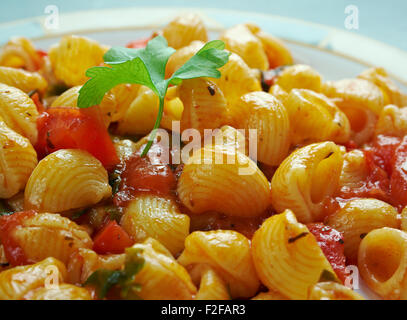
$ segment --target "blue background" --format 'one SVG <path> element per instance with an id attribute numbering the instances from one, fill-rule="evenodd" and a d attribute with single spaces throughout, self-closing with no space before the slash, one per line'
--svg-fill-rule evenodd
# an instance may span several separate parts
<path id="1" fill-rule="evenodd" d="M 59 6 L 60 13 L 103 8 L 116 8 L 133 6 L 154 7 L 197 7 L 229 9 L 274 14 L 318 23 L 335 27 L 344 30 L 345 7 L 349 5 L 356 5 L 359 9 L 359 30 L 353 31 L 403 49 L 407 51 L 407 0 L 388 0 L 384 1 L 374 0 L 269 0 L 192 0 L 188 1 L 184 0 L 56 0 L 21 0 L 7 1 L 1 0 L 0 5 L 0 23 L 20 19 L 43 15 L 45 6 L 52 4 Z"/>

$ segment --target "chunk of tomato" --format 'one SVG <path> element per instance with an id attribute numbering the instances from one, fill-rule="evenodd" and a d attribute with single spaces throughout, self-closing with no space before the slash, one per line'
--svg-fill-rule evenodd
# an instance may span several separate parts
<path id="1" fill-rule="evenodd" d="M 400 210 L 407 205 L 407 135 L 402 141 L 395 151 L 392 162 L 392 173 L 390 181 L 390 197 L 391 203 L 395 206 Z"/>
<path id="2" fill-rule="evenodd" d="M 94 107 L 86 109 L 58 107 L 49 109 L 41 114 L 37 120 L 38 134 L 38 141 L 35 147 L 40 158 L 60 149 L 79 149 L 87 151 L 100 161 L 106 169 L 112 169 L 119 161 L 115 148 L 100 115 L 99 109 Z"/>
<path id="3" fill-rule="evenodd" d="M 114 220 L 109 221 L 105 227 L 101 229 L 94 239 L 93 250 L 100 254 L 118 254 L 123 253 L 126 248 L 132 246 L 133 242 L 129 236 L 123 228 Z"/>
<path id="4" fill-rule="evenodd" d="M 321 223 L 311 223 L 306 225 L 309 230 L 315 237 L 318 243 L 318 244 L 340 280 L 344 282 L 346 275 L 345 266 L 344 245 L 343 234 L 340 232 L 332 228 Z"/>

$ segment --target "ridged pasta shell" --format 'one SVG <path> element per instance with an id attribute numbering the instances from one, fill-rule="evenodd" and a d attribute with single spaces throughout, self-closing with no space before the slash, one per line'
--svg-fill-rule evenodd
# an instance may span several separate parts
<path id="1" fill-rule="evenodd" d="M 34 71 L 38 70 L 41 65 L 42 60 L 36 49 L 33 44 L 29 39 L 22 37 L 12 37 L 2 49 L 0 53 L 0 65 L 3 66 L 15 68 L 23 68 L 29 71 Z"/>
<path id="2" fill-rule="evenodd" d="M 385 202 L 375 199 L 357 199 L 346 202 L 346 205 L 334 214 L 328 217 L 326 224 L 343 233 L 345 254 L 349 263 L 356 263 L 359 245 L 365 235 L 374 229 L 378 229 L 383 227 L 398 228 L 400 224 L 397 216 L 398 214 L 395 208 Z"/>
<path id="3" fill-rule="evenodd" d="M 21 90 L 26 93 L 29 93 L 30 91 L 37 90 L 43 93 L 47 87 L 47 82 L 39 73 L 35 72 L 29 72 L 22 69 L 18 69 L 9 67 L 0 66 L 0 82 L 10 86 L 15 87 Z"/>
<path id="4" fill-rule="evenodd" d="M 129 203 L 121 220 L 121 225 L 136 242 L 141 242 L 150 237 L 156 239 L 162 244 L 174 255 L 180 252 L 184 247 L 184 241 L 189 233 L 190 220 L 187 215 L 181 214 L 176 204 L 173 200 L 159 197 L 152 195 L 145 195 L 138 197 Z"/>
<path id="5" fill-rule="evenodd" d="M 111 196 L 111 188 L 108 182 L 108 175 L 106 170 L 98 160 L 85 151 L 70 149 L 65 150 L 63 149 L 55 152 L 42 159 L 34 170 L 27 183 L 25 191 L 25 205 L 26 209 L 33 209 L 42 212 L 60 212 L 72 209 L 80 208 L 96 204 L 103 199 Z"/>
<path id="6" fill-rule="evenodd" d="M 276 291 L 291 299 L 307 299 L 309 288 L 317 283 L 323 271 L 325 270 L 335 274 L 319 246 L 315 238 L 309 231 L 305 225 L 298 223 L 292 211 L 287 210 L 282 213 L 268 218 L 255 233 L 252 242 L 252 252 L 254 264 L 261 282 L 271 290 Z"/>
<path id="7" fill-rule="evenodd" d="M 216 84 L 209 80 L 201 78 L 196 79 L 186 80 L 178 87 L 179 96 L 184 106 L 181 121 L 181 132 L 187 129 L 195 129 L 199 131 L 202 137 L 204 135 L 204 130 L 217 128 L 229 122 L 227 103 L 225 98 L 222 92 Z"/>
<path id="8" fill-rule="evenodd" d="M 329 99 L 323 95 L 307 89 L 292 89 L 284 103 L 289 115 L 291 131 L 291 138 L 292 144 L 303 144 L 321 141 L 331 141 L 339 143 L 344 143 L 348 141 L 350 137 L 350 124 L 348 119 L 344 113 Z"/>
<path id="9" fill-rule="evenodd" d="M 27 293 L 24 298 L 26 300 L 93 300 L 91 294 L 87 289 L 73 285 L 69 284 L 61 284 L 54 288 L 44 288 L 46 287 L 36 289 Z"/>
<path id="10" fill-rule="evenodd" d="M 332 142 L 323 142 L 309 145 L 295 151 L 283 161 L 276 171 L 271 181 L 272 197 L 272 203 L 274 208 L 279 212 L 289 209 L 293 211 L 300 222 L 305 223 L 323 220 L 324 214 L 324 210 L 323 201 L 337 190 L 343 162 L 343 157 L 339 147 Z"/>
<path id="11" fill-rule="evenodd" d="M 269 70 L 269 63 L 267 55 L 266 55 L 262 41 L 255 36 L 246 25 L 240 24 L 228 29 L 220 35 L 220 40 L 224 41 L 226 45 L 226 49 L 239 55 L 247 64 L 251 68 L 263 70 Z"/>
<path id="12" fill-rule="evenodd" d="M 315 70 L 311 67 L 307 65 L 299 64 L 294 65 L 286 67 L 278 76 L 274 84 L 281 86 L 285 91 L 289 92 L 293 89 L 306 89 L 311 90 L 317 92 L 321 92 L 322 76 Z"/>
<path id="13" fill-rule="evenodd" d="M 115 113 L 112 117 L 112 122 L 115 122 L 123 118 L 124 115 L 136 97 L 138 96 L 139 90 L 141 86 L 137 84 L 120 84 L 109 90 L 115 97 L 117 104 L 117 109 Z"/>
<path id="14" fill-rule="evenodd" d="M 349 120 L 352 131 L 352 138 L 357 144 L 361 144 L 369 140 L 373 134 L 375 129 L 375 124 L 379 115 L 385 104 L 385 98 L 382 90 L 373 83 L 363 79 L 344 79 L 337 81 L 329 81 L 322 85 L 322 93 L 328 97 L 333 99 L 338 107 L 345 113 Z"/>
<path id="15" fill-rule="evenodd" d="M 0 198 L 9 198 L 17 194 L 21 190 L 23 190 L 32 172 L 36 166 L 38 161 L 36 152 L 30 143 L 28 139 L 20 135 L 7 127 L 0 117 Z"/>
<path id="16" fill-rule="evenodd" d="M 193 56 L 204 46 L 204 42 L 198 40 L 194 40 L 190 44 L 179 49 L 173 54 L 170 57 L 166 65 L 166 69 L 165 76 L 166 79 L 170 78 L 173 74 L 176 71 L 183 65 Z"/>
<path id="17" fill-rule="evenodd" d="M 365 300 L 361 295 L 347 287 L 338 283 L 334 282 L 320 282 L 313 286 L 309 294 L 308 300 Z"/>
<path id="18" fill-rule="evenodd" d="M 358 256 L 358 267 L 361 276 L 370 289 L 385 299 L 400 300 L 407 300 L 407 233 L 399 230 L 385 227 L 386 228 L 377 229 L 370 232 L 365 236 L 360 244 Z"/>
<path id="19" fill-rule="evenodd" d="M 211 79 L 214 83 L 218 85 L 220 89 L 223 93 L 227 101 L 228 105 L 232 105 L 232 107 L 241 96 L 247 93 L 257 91 L 261 91 L 261 86 L 259 78 L 255 70 L 251 69 L 241 57 L 235 53 L 231 53 L 229 60 L 224 66 L 219 69 L 221 76 L 219 79 Z"/>
<path id="20" fill-rule="evenodd" d="M 192 157 L 185 164 L 178 182 L 177 190 L 179 198 L 184 205 L 193 213 L 198 214 L 210 211 L 217 211 L 232 216 L 252 217 L 260 215 L 265 211 L 269 204 L 270 194 L 270 188 L 269 183 L 264 175 L 257 166 L 250 158 L 239 152 L 222 148 L 205 147 L 196 151 Z"/>
<path id="21" fill-rule="evenodd" d="M 200 264 L 193 267 L 190 273 L 192 279 L 199 289 L 195 297 L 195 300 L 230 300 L 231 298 L 229 293 L 228 288 L 225 282 L 216 272 L 213 268 L 206 264 Z"/>
<path id="22" fill-rule="evenodd" d="M 64 280 L 66 276 L 66 269 L 63 263 L 54 258 L 46 258 L 46 259 L 38 263 L 31 265 L 14 267 L 14 268 L 4 271 L 0 273 L 0 300 L 14 300 L 23 299 L 26 294 L 30 291 L 44 286 L 46 279 L 55 271 L 59 272 L 57 275 L 60 282 Z"/>
<path id="23" fill-rule="evenodd" d="M 197 231 L 192 233 L 186 238 L 185 245 L 185 249 L 178 259 L 179 263 L 186 267 L 201 264 L 207 264 L 226 282 L 229 287 L 232 298 L 247 298 L 253 296 L 257 291 L 260 285 L 253 263 L 251 254 L 250 241 L 244 236 L 236 231 L 226 230 L 218 230 L 205 232 Z"/>
<path id="24" fill-rule="evenodd" d="M 163 28 L 162 33 L 168 42 L 168 45 L 173 48 L 178 49 L 184 47 L 188 45 L 195 40 L 199 40 L 205 43 L 208 41 L 208 37 L 205 25 L 199 15 L 195 14 L 188 14 L 179 16 L 170 22 L 167 26 Z"/>
<path id="25" fill-rule="evenodd" d="M 142 250 L 141 254 L 144 259 L 144 265 L 140 272 L 134 277 L 134 282 L 141 285 L 141 290 L 139 294 L 140 298 L 146 300 L 192 300 L 197 291 L 188 273 L 184 267 L 176 261 L 168 250 L 156 240 L 149 238 L 144 243 L 134 245 L 133 248 Z"/>
<path id="26" fill-rule="evenodd" d="M 389 105 L 384 107 L 381 112 L 378 119 L 375 130 L 375 134 L 377 135 L 381 134 L 391 136 L 404 137 L 407 133 L 407 107 L 399 108 L 394 105 Z"/>
<path id="27" fill-rule="evenodd" d="M 79 226 L 74 222 L 69 219 L 58 214 L 42 213 L 33 216 L 23 220 L 22 225 L 16 228 L 11 235 L 13 239 L 22 249 L 25 255 L 28 260 L 37 262 L 49 257 L 53 257 L 65 263 L 67 263 L 71 254 L 79 248 L 91 248 L 93 244 L 91 238 L 84 228 Z"/>
<path id="28" fill-rule="evenodd" d="M 343 158 L 344 158 L 343 166 L 339 182 L 339 188 L 349 190 L 355 189 L 363 186 L 364 182 L 367 177 L 369 172 L 366 161 L 365 155 L 363 151 L 356 149 L 348 152 L 344 154 Z"/>
<path id="29" fill-rule="evenodd" d="M 117 117 L 118 107 L 115 96 L 111 93 L 107 93 L 103 98 L 99 106 L 101 111 L 103 120 L 107 128 L 111 122 Z M 81 88 L 81 86 L 77 86 L 71 88 L 67 90 L 62 94 L 54 100 L 49 108 L 60 107 L 66 107 L 77 108 L 77 100 L 79 95 L 79 91 Z"/>
<path id="30" fill-rule="evenodd" d="M 373 83 L 379 87 L 383 92 L 388 100 L 385 104 L 391 103 L 396 105 L 399 107 L 403 107 L 407 106 L 407 95 L 400 91 L 400 90 L 397 86 L 391 79 L 388 75 L 385 69 L 380 67 L 372 68 L 366 70 L 359 75 L 358 78 L 364 79 L 369 81 Z"/>
<path id="31" fill-rule="evenodd" d="M 278 165 L 287 155 L 290 143 L 290 124 L 287 110 L 279 100 L 269 93 L 261 92 L 252 92 L 242 96 L 236 105 L 229 109 L 232 117 L 235 128 L 248 130 L 252 129 L 256 130 L 257 146 L 257 160 L 268 165 Z M 250 137 L 250 134 L 246 134 L 246 138 Z"/>
<path id="32" fill-rule="evenodd" d="M 5 122 L 9 128 L 29 139 L 32 144 L 36 143 L 38 134 L 36 122 L 38 115 L 37 107 L 27 94 L 19 89 L 0 83 L 0 116 Z"/>
<path id="33" fill-rule="evenodd" d="M 281 40 L 271 35 L 264 32 L 257 26 L 251 23 L 248 23 L 244 25 L 260 40 L 263 45 L 264 50 L 267 56 L 269 64 L 269 68 L 274 68 L 285 65 L 289 65 L 293 63 L 293 58 L 290 51 Z"/>
<path id="34" fill-rule="evenodd" d="M 56 78 L 62 81 L 70 87 L 84 84 L 89 79 L 85 74 L 87 69 L 94 66 L 97 66 L 103 63 L 103 56 L 107 49 L 97 42 L 88 38 L 72 35 L 62 37 L 59 43 L 51 48 L 49 52 L 49 56 Z"/>

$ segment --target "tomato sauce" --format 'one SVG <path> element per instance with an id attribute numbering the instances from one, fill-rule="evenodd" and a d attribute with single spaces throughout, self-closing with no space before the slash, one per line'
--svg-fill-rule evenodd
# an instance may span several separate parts
<path id="1" fill-rule="evenodd" d="M 8 261 L 12 266 L 16 266 L 30 264 L 35 262 L 30 260 L 26 256 L 24 250 L 20 246 L 14 239 L 12 235 L 15 229 L 22 225 L 23 221 L 24 220 L 35 215 L 37 213 L 34 211 L 26 211 L 22 212 L 17 212 L 10 215 L 0 217 L 0 240 L 3 245 L 6 257 Z"/>
<path id="2" fill-rule="evenodd" d="M 144 148 L 144 146 L 137 152 L 131 156 L 120 165 L 119 168 L 121 182 L 118 191 L 115 195 L 113 201 L 116 206 L 123 207 L 130 201 L 135 198 L 136 194 L 143 193 L 150 193 L 166 197 L 175 197 L 176 181 L 176 177 L 168 163 L 161 158 L 164 153 L 169 154 L 167 148 L 162 146 L 159 144 L 153 144 L 147 156 L 142 157 L 141 153 Z"/>
<path id="3" fill-rule="evenodd" d="M 315 237 L 318 243 L 318 244 L 340 280 L 344 282 L 346 275 L 345 266 L 344 245 L 343 234 L 340 232 L 332 228 L 321 223 L 312 223 L 307 225 L 309 230 Z"/>

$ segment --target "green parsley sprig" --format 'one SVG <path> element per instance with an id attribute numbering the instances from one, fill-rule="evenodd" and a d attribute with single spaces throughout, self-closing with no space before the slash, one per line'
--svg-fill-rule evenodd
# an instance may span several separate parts
<path id="1" fill-rule="evenodd" d="M 165 69 L 169 58 L 176 50 L 169 47 L 165 38 L 161 36 L 157 36 L 148 42 L 146 48 L 137 49 L 133 49 L 121 47 L 114 47 L 107 51 L 104 56 L 104 61 L 109 67 L 93 67 L 87 70 L 86 75 L 90 78 L 79 91 L 78 104 L 78 108 L 85 108 L 100 104 L 106 92 L 107 92 L 117 85 L 122 84 L 138 84 L 146 86 L 152 90 L 159 98 L 159 109 L 157 118 L 147 144 L 143 151 L 142 156 L 146 155 L 153 142 L 162 118 L 164 107 L 164 99 L 169 85 L 179 85 L 183 80 L 203 77 L 220 78 L 221 74 L 218 69 L 226 64 L 228 61 L 230 53 L 224 50 L 225 46 L 224 42 L 217 40 L 211 41 L 207 43 L 169 78 L 165 80 Z"/>

